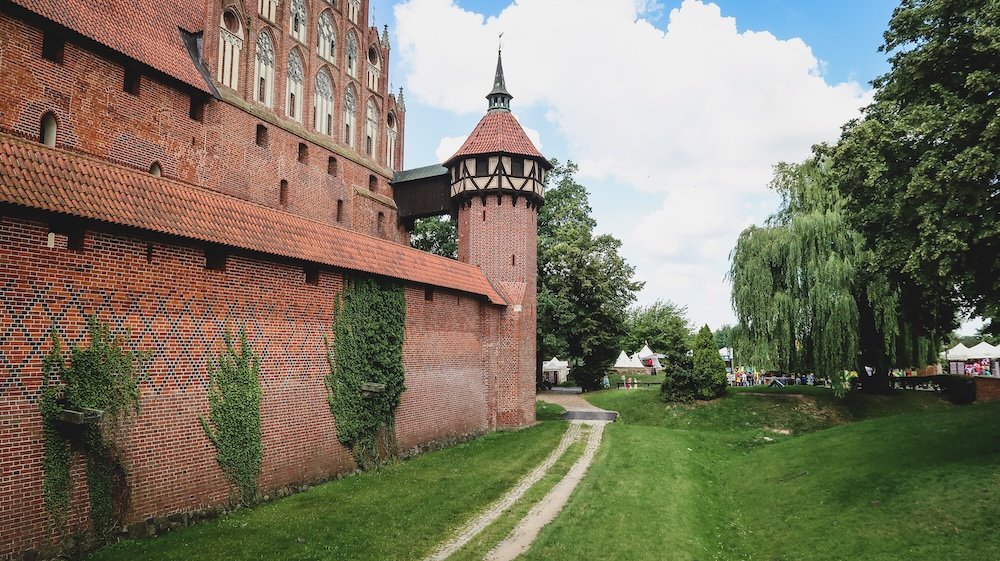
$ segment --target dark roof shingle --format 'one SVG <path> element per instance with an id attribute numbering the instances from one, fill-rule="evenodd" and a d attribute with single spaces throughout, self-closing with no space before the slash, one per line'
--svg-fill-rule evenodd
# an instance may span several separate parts
<path id="1" fill-rule="evenodd" d="M 0 202 L 91 219 L 284 257 L 312 262 L 480 295 L 494 304 L 506 305 L 505 300 L 478 267 L 417 250 L 410 247 L 315 221 L 166 178 L 158 177 L 86 156 L 46 147 L 37 143 L 0 133 Z"/>

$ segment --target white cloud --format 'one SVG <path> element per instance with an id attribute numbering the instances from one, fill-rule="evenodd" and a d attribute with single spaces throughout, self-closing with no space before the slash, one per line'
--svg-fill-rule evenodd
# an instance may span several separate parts
<path id="1" fill-rule="evenodd" d="M 690 307 L 695 322 L 731 320 L 727 287 L 722 280 L 738 231 L 772 211 L 774 198 L 766 191 L 773 163 L 807 158 L 812 144 L 836 139 L 841 126 L 870 101 L 872 93 L 856 82 L 829 84 L 822 76 L 823 65 L 801 39 L 780 40 L 767 31 L 739 31 L 733 18 L 723 16 L 716 5 L 698 0 L 686 0 L 670 11 L 665 30 L 655 27 L 645 17 L 663 7 L 652 0 L 607 0 L 599 3 L 574 0 L 518 0 L 491 18 L 459 8 L 452 0 L 409 0 L 396 7 L 397 43 L 409 95 L 428 105 L 463 115 L 484 111 L 483 91 L 492 81 L 498 33 L 503 32 L 505 76 L 516 107 L 540 106 L 547 122 L 544 131 L 564 137 L 568 157 L 579 163 L 582 182 L 590 187 L 600 228 L 624 240 L 623 252 L 647 282 L 642 301 L 665 297 Z M 630 221 L 611 223 L 602 218 L 601 197 L 629 197 L 628 188 L 662 197 L 662 203 Z M 629 186 L 612 194 L 601 191 L 610 183 Z M 437 156 L 454 143 L 443 138 Z"/>
<path id="2" fill-rule="evenodd" d="M 439 163 L 443 163 L 458 151 L 458 150 L 469 136 L 464 134 L 463 136 L 453 137 L 443 137 L 440 141 L 435 151 L 435 154 Z"/>

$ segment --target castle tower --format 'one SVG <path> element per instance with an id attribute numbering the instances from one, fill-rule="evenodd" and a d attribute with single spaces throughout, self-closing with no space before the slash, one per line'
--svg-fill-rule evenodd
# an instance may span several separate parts
<path id="1" fill-rule="evenodd" d="M 552 167 L 531 142 L 510 110 L 511 95 L 506 88 L 499 51 L 493 88 L 487 96 L 488 110 L 461 148 L 444 164 L 450 173 L 451 197 L 457 209 L 459 260 L 477 265 L 504 295 L 509 305 L 492 328 L 497 330 L 495 353 L 495 400 L 496 422 L 497 426 L 521 426 L 534 421 L 536 350 L 537 210 L 542 203 L 545 173 Z"/>

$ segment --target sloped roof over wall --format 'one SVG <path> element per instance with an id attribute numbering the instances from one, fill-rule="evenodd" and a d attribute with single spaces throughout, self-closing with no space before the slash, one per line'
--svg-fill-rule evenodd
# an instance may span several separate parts
<path id="1" fill-rule="evenodd" d="M 11 0 L 17 5 L 44 18 L 59 24 L 165 74 L 207 93 L 211 92 L 188 52 L 178 28 L 191 32 L 202 31 L 208 5 L 202 0 L 176 0 L 172 1 L 150 0 Z"/>
<path id="2" fill-rule="evenodd" d="M 478 267 L 417 250 L 409 247 L 245 201 L 180 182 L 105 162 L 86 156 L 46 147 L 35 142 L 0 134 L 0 202 L 91 219 L 207 242 L 456 290 L 482 296 L 493 304 L 506 305 L 506 301 Z"/>

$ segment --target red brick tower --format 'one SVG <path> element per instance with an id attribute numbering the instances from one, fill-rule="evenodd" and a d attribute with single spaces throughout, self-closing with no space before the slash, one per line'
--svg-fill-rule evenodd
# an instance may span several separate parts
<path id="1" fill-rule="evenodd" d="M 493 396 L 496 425 L 501 427 L 522 426 L 534 421 L 536 350 L 537 211 L 543 200 L 544 175 L 552 166 L 534 146 L 510 111 L 511 96 L 506 89 L 499 52 L 493 89 L 487 96 L 489 109 L 464 144 L 445 164 L 450 173 L 451 195 L 458 208 L 458 244 L 459 260 L 478 266 L 504 295 L 508 303 L 496 324 L 485 326 L 497 344 L 489 350 L 495 370 Z"/>

